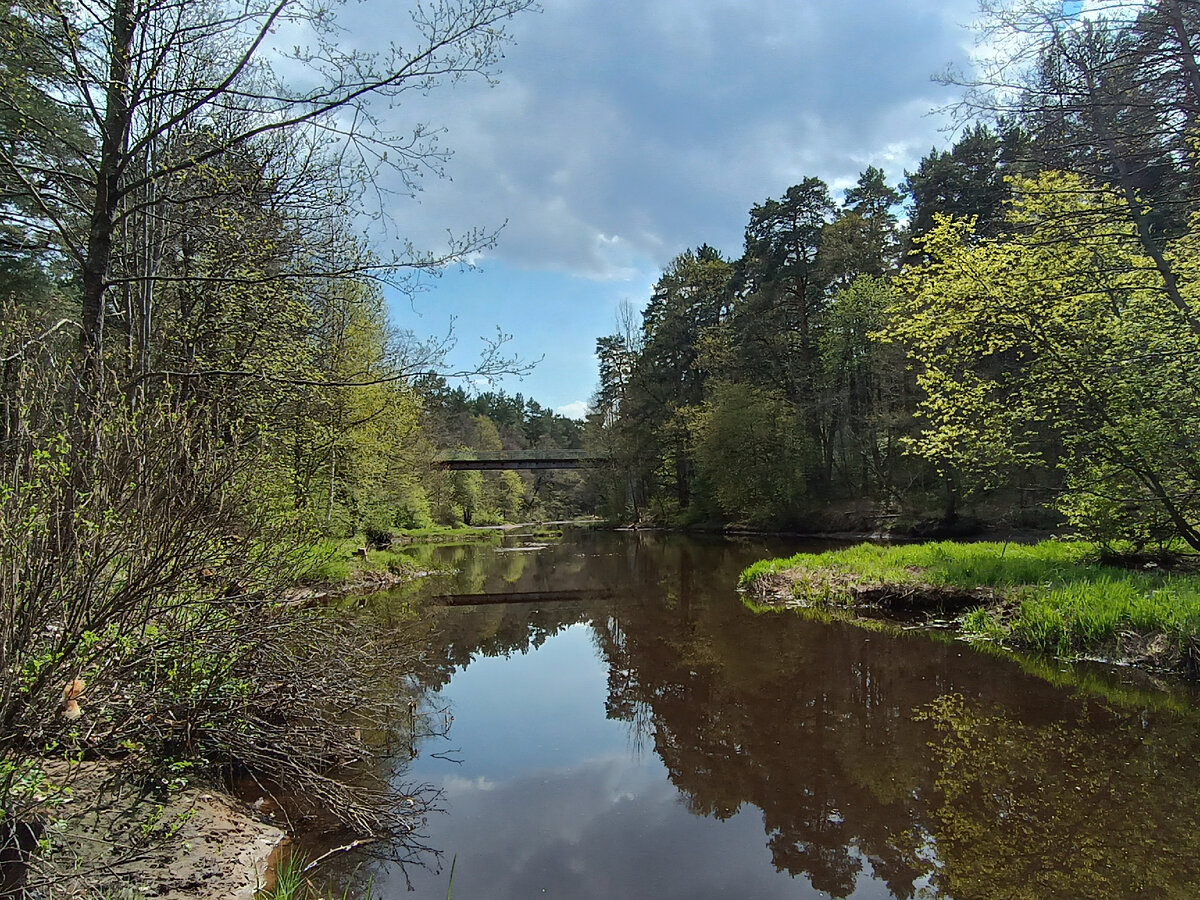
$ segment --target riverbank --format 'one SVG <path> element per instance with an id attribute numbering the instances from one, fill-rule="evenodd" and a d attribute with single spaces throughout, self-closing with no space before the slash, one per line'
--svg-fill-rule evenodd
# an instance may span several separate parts
<path id="1" fill-rule="evenodd" d="M 132 779 L 117 760 L 46 764 L 38 853 L 24 876 L 24 890 L 34 896 L 158 897 L 167 900 L 252 900 L 266 883 L 271 859 L 285 837 L 284 829 L 267 821 L 247 804 L 210 784 L 163 783 L 144 774 Z"/>
<path id="2" fill-rule="evenodd" d="M 404 548 L 419 544 L 434 544 L 500 541 L 503 532 L 488 529 L 466 528 L 445 528 L 403 532 L 372 542 L 361 534 L 346 538 L 326 538 L 298 548 L 294 551 L 297 579 L 294 589 L 315 589 L 340 595 L 353 592 L 370 593 L 421 575 Z"/>
<path id="3" fill-rule="evenodd" d="M 99 887 L 116 897 L 130 891 L 182 900 L 234 897 L 252 898 L 270 879 L 273 849 L 285 838 L 288 819 L 266 790 L 239 797 L 216 781 L 190 775 L 203 769 L 182 768 L 177 783 L 149 786 L 149 792 L 120 769 L 121 762 L 75 764 L 64 769 L 71 789 L 42 814 L 58 836 L 52 855 L 35 861 L 57 885 Z M 499 544 L 507 533 L 524 528 L 539 536 L 562 536 L 549 522 L 513 526 L 427 529 L 398 533 L 382 547 L 368 542 L 364 535 L 318 542 L 295 550 L 299 579 L 282 593 L 283 605 L 312 609 L 338 600 L 397 588 L 429 574 L 413 557 L 413 544 Z"/>
<path id="4" fill-rule="evenodd" d="M 252 899 L 269 879 L 272 852 L 288 834 L 289 815 L 271 811 L 275 804 L 265 787 L 254 800 L 230 789 L 204 759 L 194 760 L 177 744 L 171 758 L 156 758 L 154 747 L 131 743 L 114 757 L 96 751 L 98 730 L 109 720 L 104 698 L 89 683 L 79 707 L 80 731 L 71 739 L 86 746 L 86 761 L 63 761 L 54 756 L 31 763 L 31 772 L 43 780 L 38 808 L 23 818 L 42 838 L 27 848 L 29 867 L 20 876 L 0 862 L 0 877 L 25 878 L 26 887 L 48 886 L 53 895 L 100 892 L 105 896 L 161 896 L 175 900 Z M 275 601 L 264 602 L 266 607 L 291 607 L 311 625 L 317 607 L 338 599 L 400 587 L 426 574 L 398 546 L 378 550 L 357 539 L 320 542 L 294 551 L 295 580 L 276 583 Z M 166 712 L 151 710 L 144 719 L 162 719 L 162 730 L 179 730 L 178 717 L 188 710 L 171 706 Z M 491 541 L 492 534 L 445 529 L 432 540 Z M 362 745 L 357 737 L 340 747 L 343 756 Z M 327 665 L 320 678 L 336 677 Z M 277 696 L 283 679 L 275 679 Z M 238 580 L 232 586 L 246 590 Z"/>
<path id="5" fill-rule="evenodd" d="M 1102 563 L 1096 546 L 1082 542 L 1044 541 L 1033 544 L 988 542 L 961 543 L 947 542 L 892 546 L 864 544 L 840 550 L 762 561 L 742 572 L 741 584 L 751 604 L 762 608 L 815 607 L 841 609 L 857 615 L 920 614 L 952 619 L 956 627 L 969 639 L 992 641 L 1008 648 L 1071 659 L 1092 658 L 1196 675 L 1200 670 L 1200 574 L 1188 560 L 1173 568 L 1147 559 L 1134 568 Z"/>

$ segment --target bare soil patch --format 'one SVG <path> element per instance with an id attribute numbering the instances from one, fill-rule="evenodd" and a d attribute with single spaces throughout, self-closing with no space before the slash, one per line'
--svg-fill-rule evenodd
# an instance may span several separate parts
<path id="1" fill-rule="evenodd" d="M 165 900 L 252 900 L 256 890 L 264 885 L 270 856 L 286 835 L 280 828 L 258 819 L 250 808 L 220 791 L 191 786 L 171 792 L 161 784 L 131 784 L 113 762 L 86 762 L 52 772 L 52 779 L 65 790 L 59 800 L 46 808 L 40 837 L 50 850 L 35 859 L 27 875 L 27 888 L 33 896 L 133 898 L 161 898 Z"/>

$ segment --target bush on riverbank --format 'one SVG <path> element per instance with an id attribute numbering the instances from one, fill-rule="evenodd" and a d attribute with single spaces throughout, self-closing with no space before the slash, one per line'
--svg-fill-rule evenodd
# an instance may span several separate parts
<path id="1" fill-rule="evenodd" d="M 260 512 L 253 477 L 261 452 L 257 447 L 207 441 L 193 419 L 195 409 L 171 396 L 132 408 L 118 394 L 89 398 L 90 408 L 62 417 L 73 396 L 52 371 L 30 368 L 22 388 L 21 426 L 0 447 L 0 851 L 14 858 L 30 849 L 21 841 L 58 817 L 53 803 L 66 797 L 47 780 L 47 772 L 107 759 L 127 789 L 165 798 L 197 774 L 241 773 L 292 801 L 290 813 L 318 814 L 359 834 L 386 837 L 410 834 L 425 805 L 421 795 L 408 796 L 360 763 L 393 726 L 412 724 L 404 677 L 421 651 L 414 638 L 317 607 L 304 608 L 281 601 L 303 567 L 296 553 L 298 528 L 277 512 Z M 75 870 L 78 861 L 44 853 L 36 864 Z"/>
<path id="2" fill-rule="evenodd" d="M 1200 574 L 1168 570 L 1150 560 L 1135 570 L 1101 562 L 1097 546 L 1081 542 L 1046 541 L 1032 545 L 987 542 L 964 544 L 948 542 L 895 546 L 862 545 L 820 554 L 799 554 L 791 558 L 759 562 L 742 573 L 741 585 L 757 596 L 854 607 L 872 606 L 939 609 L 963 614 L 959 624 L 969 636 L 996 641 L 1011 647 L 1069 657 L 1097 655 L 1191 670 L 1200 667 Z"/>

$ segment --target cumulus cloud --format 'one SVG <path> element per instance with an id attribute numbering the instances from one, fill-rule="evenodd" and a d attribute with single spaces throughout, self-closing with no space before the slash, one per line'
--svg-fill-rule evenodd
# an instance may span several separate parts
<path id="1" fill-rule="evenodd" d="M 589 409 L 589 405 L 587 401 L 578 400 L 559 407 L 554 411 L 559 415 L 573 419 L 583 419 L 586 415 Z"/>
<path id="2" fill-rule="evenodd" d="M 393 210 L 397 229 L 420 244 L 437 245 L 446 230 L 508 222 L 494 255 L 513 264 L 611 279 L 624 278 L 648 261 L 660 266 L 683 249 L 707 241 L 736 254 L 749 207 L 814 174 L 836 187 L 848 186 L 867 164 L 883 165 L 894 182 L 940 139 L 930 109 L 952 99 L 930 76 L 950 63 L 969 65 L 971 1 L 867 0 L 838 5 L 823 0 L 696 0 L 685 7 L 659 0 L 547 0 L 542 14 L 521 16 L 512 26 L 518 42 L 510 48 L 497 87 L 467 81 L 385 114 L 417 117 L 447 127 L 446 142 L 456 152 L 448 170 L 453 181 L 427 181 L 418 206 L 402 197 Z"/>
<path id="3" fill-rule="evenodd" d="M 432 818 L 430 840 L 458 850 L 454 891 L 470 897 L 567 897 L 589 900 L 642 896 L 650 884 L 656 896 L 705 900 L 738 896 L 765 898 L 816 898 L 823 895 L 770 865 L 761 813 L 749 808 L 723 821 L 691 814 L 656 759 L 641 767 L 623 758 L 592 760 L 560 769 L 545 769 L 499 783 L 493 791 L 458 793 L 448 798 L 449 816 Z M 372 884 L 385 895 L 411 880 L 419 894 L 433 897 L 446 880 L 416 868 L 405 874 L 391 867 L 375 870 Z M 669 883 L 663 883 L 664 858 L 671 861 Z"/>

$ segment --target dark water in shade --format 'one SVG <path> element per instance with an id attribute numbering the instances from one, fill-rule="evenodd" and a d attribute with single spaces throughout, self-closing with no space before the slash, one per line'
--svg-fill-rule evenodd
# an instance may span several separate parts
<path id="1" fill-rule="evenodd" d="M 1059 665 L 1022 664 L 921 633 L 888 633 L 791 614 L 755 615 L 734 592 L 737 574 L 754 559 L 820 547 L 786 542 L 581 532 L 539 550 L 499 553 L 491 546 L 426 550 L 461 573 L 430 580 L 426 594 L 535 593 L 536 602 L 430 608 L 440 635 L 426 705 L 454 717 L 447 736 L 426 738 L 402 779 L 438 784 L 445 813 L 430 818 L 426 840 L 445 854 L 441 871 L 408 868 L 415 895 L 392 864 L 363 860 L 352 881 L 378 897 L 446 898 L 450 858 L 457 856 L 452 892 L 455 899 L 557 898 L 1144 898 L 1200 896 L 1200 707 L 1190 689 L 1157 689 L 1132 672 L 1065 673 Z M 559 591 L 578 592 L 568 600 L 549 599 Z"/>

